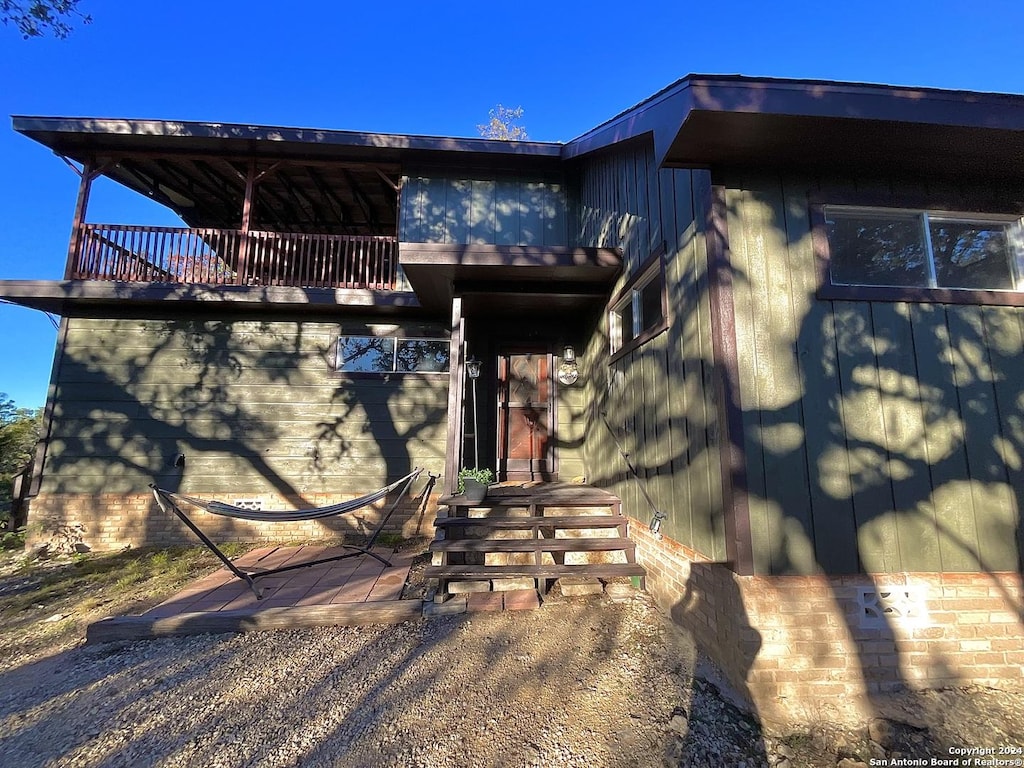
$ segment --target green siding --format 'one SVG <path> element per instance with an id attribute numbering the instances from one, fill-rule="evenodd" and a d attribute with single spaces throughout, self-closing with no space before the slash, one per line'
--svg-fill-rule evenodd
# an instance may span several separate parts
<path id="1" fill-rule="evenodd" d="M 602 411 L 640 475 L 642 484 L 667 517 L 662 530 L 668 536 L 712 559 L 725 559 L 716 405 L 712 401 L 713 364 L 706 250 L 701 231 L 708 174 L 678 170 L 656 170 L 651 145 L 636 142 L 615 152 L 589 158 L 580 165 L 575 183 L 572 209 L 577 245 L 623 248 L 624 264 L 620 287 L 663 241 L 666 247 L 666 281 L 671 309 L 668 330 L 610 364 L 606 316 L 599 320 L 585 352 L 584 395 L 593 408 L 587 416 L 585 451 L 588 480 L 621 496 L 625 513 L 647 522 L 652 513 L 602 420 Z"/>
<path id="2" fill-rule="evenodd" d="M 818 277 L 808 218 L 808 194 L 832 190 L 885 191 L 895 203 L 920 191 L 893 182 L 726 176 L 729 236 L 736 282 L 735 314 L 755 567 L 756 573 L 784 573 L 1016 570 L 1018 566 L 1019 515 L 1024 449 L 1024 337 L 1021 308 L 820 300 L 815 297 Z"/>
<path id="3" fill-rule="evenodd" d="M 568 242 L 564 186 L 559 181 L 502 177 L 492 178 L 452 178 L 441 175 L 422 176 L 414 175 L 403 178 L 401 213 L 399 229 L 401 241 L 426 243 L 566 246 Z"/>
<path id="4" fill-rule="evenodd" d="M 404 475 L 413 466 L 425 466 L 435 473 L 444 469 L 448 375 L 397 375 L 352 379 L 332 372 L 333 348 L 340 329 L 336 323 L 231 321 L 71 320 L 58 381 L 53 430 L 44 467 L 42 493 L 122 493 L 143 491 L 153 481 L 190 493 L 279 494 L 294 501 L 309 500 L 315 494 L 358 494 Z M 179 452 L 187 456 L 183 470 L 172 466 Z"/>

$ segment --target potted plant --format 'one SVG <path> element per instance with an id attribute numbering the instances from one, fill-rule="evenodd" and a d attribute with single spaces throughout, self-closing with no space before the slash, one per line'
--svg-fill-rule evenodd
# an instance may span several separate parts
<path id="1" fill-rule="evenodd" d="M 492 471 L 488 468 L 462 468 L 458 475 L 458 493 L 464 497 L 469 503 L 479 503 L 483 501 L 487 493 L 488 484 L 493 482 L 494 476 Z"/>

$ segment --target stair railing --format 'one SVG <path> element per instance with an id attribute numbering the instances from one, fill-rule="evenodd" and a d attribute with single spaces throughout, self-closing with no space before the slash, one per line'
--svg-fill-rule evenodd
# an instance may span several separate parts
<path id="1" fill-rule="evenodd" d="M 660 539 L 662 523 L 668 516 L 659 509 L 646 489 L 646 482 L 641 477 L 630 459 L 629 453 L 624 449 L 608 419 L 607 412 L 602 410 L 600 415 L 619 453 L 625 462 L 639 490 L 645 499 L 652 512 L 652 518 L 649 524 L 649 531 Z"/>

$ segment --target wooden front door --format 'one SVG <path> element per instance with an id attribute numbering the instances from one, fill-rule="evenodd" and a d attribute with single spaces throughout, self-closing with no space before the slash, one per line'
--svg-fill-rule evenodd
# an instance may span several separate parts
<path id="1" fill-rule="evenodd" d="M 498 356 L 498 466 L 499 480 L 555 480 L 554 434 L 555 422 L 551 356 L 545 351 L 509 351 Z"/>

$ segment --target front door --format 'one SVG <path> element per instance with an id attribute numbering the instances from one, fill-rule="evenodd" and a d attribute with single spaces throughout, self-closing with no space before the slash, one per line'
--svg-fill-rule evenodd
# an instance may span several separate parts
<path id="1" fill-rule="evenodd" d="M 556 480 L 554 448 L 555 415 L 551 355 L 546 351 L 509 350 L 498 356 L 498 471 L 500 480 Z"/>

